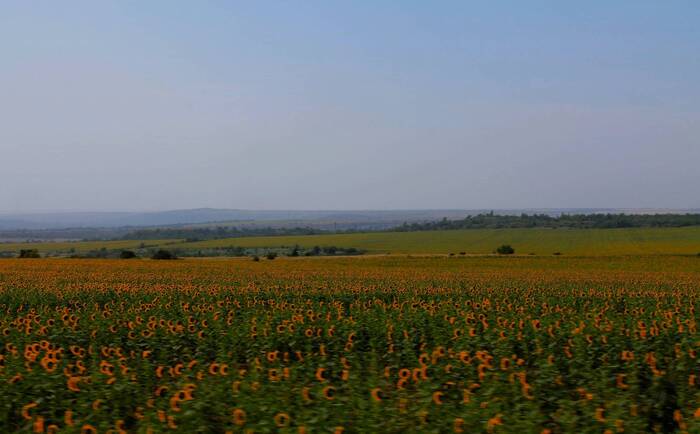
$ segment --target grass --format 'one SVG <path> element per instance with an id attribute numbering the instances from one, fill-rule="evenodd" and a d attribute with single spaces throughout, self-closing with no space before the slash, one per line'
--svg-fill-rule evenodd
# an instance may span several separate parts
<path id="1" fill-rule="evenodd" d="M 135 249 L 140 247 L 142 243 L 148 247 L 160 246 L 171 243 L 177 243 L 181 240 L 149 240 L 145 241 L 139 240 L 119 240 L 117 241 L 76 241 L 28 243 L 0 243 L 0 252 L 17 252 L 23 249 L 37 249 L 42 253 L 59 251 L 64 252 L 68 251 L 85 252 L 105 248 L 109 250 L 124 249 Z"/>
<path id="2" fill-rule="evenodd" d="M 465 252 L 469 254 L 488 254 L 501 244 L 511 244 L 518 254 L 550 255 L 557 252 L 567 255 L 642 255 L 665 254 L 695 254 L 700 252 L 700 227 L 683 228 L 584 229 L 498 229 L 410 232 L 386 232 L 322 235 L 232 238 L 177 244 L 181 248 L 206 248 L 235 246 L 244 247 L 273 247 L 298 245 L 302 247 L 324 246 L 353 247 L 365 250 L 369 253 L 440 254 Z"/>
<path id="3" fill-rule="evenodd" d="M 368 253 L 419 254 L 443 254 L 464 252 L 468 254 L 490 254 L 501 244 L 511 244 L 519 254 L 551 255 L 558 252 L 564 255 L 584 256 L 655 255 L 672 254 L 693 255 L 700 252 L 700 227 L 678 228 L 585 229 L 486 229 L 410 232 L 378 232 L 343 234 L 229 238 L 186 243 L 181 240 L 131 240 L 74 242 L 12 243 L 0 243 L 0 252 L 16 252 L 22 249 L 36 248 L 42 253 L 59 251 L 66 252 L 73 248 L 76 253 L 105 248 L 109 250 L 138 248 L 143 242 L 147 247 L 157 247 L 187 249 L 202 249 L 222 247 L 267 248 L 298 245 L 303 248 L 318 246 L 352 247 L 364 250 Z"/>

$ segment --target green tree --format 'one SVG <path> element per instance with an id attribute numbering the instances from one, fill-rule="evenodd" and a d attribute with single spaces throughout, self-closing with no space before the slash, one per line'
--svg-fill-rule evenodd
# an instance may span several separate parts
<path id="1" fill-rule="evenodd" d="M 509 245 L 505 244 L 500 246 L 496 249 L 496 253 L 503 255 L 507 255 L 514 254 L 515 252 L 514 248 Z"/>
<path id="2" fill-rule="evenodd" d="M 152 259 L 159 260 L 170 260 L 177 259 L 176 255 L 173 253 L 167 250 L 163 249 L 160 249 L 154 253 L 152 257 Z"/>
<path id="3" fill-rule="evenodd" d="M 39 258 L 41 257 L 38 250 L 36 249 L 21 249 L 20 251 L 19 258 Z"/>

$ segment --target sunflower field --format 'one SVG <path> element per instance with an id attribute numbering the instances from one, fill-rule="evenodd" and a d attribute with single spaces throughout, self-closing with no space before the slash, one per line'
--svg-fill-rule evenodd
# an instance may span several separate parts
<path id="1" fill-rule="evenodd" d="M 175 261 L 51 259 L 0 259 L 0 432 L 51 433 L 495 433 L 577 433 L 700 432 L 700 336 L 697 329 L 700 304 L 700 257 L 680 256 L 598 258 L 512 257 L 407 257 L 380 256 L 355 258 L 284 258 L 273 261 L 193 259 Z"/>

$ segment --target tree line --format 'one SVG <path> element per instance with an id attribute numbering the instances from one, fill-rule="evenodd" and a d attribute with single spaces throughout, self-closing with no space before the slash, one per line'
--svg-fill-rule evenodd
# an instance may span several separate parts
<path id="1" fill-rule="evenodd" d="M 700 214 L 562 214 L 558 216 L 543 214 L 499 215 L 491 212 L 467 217 L 457 220 L 449 220 L 445 218 L 439 221 L 415 223 L 406 223 L 392 230 L 401 232 L 435 230 L 476 229 L 527 228 L 571 228 L 584 229 L 641 228 L 645 227 L 654 228 L 700 226 Z"/>
<path id="2" fill-rule="evenodd" d="M 219 226 L 217 227 L 156 228 L 142 229 L 131 231 L 121 237 L 123 240 L 131 240 L 135 239 L 146 240 L 171 239 L 183 239 L 189 242 L 200 241 L 215 239 L 245 237 L 291 235 L 312 235 L 326 233 L 328 232 L 308 227 L 279 228 L 271 227 L 231 227 Z"/>

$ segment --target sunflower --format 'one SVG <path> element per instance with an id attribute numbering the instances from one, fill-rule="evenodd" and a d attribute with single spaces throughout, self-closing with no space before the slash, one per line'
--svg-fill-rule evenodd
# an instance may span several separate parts
<path id="1" fill-rule="evenodd" d="M 80 387 L 79 389 L 78 384 L 81 380 L 81 377 L 77 376 L 70 376 L 67 381 L 67 388 L 72 391 L 75 392 L 80 392 Z"/>
<path id="2" fill-rule="evenodd" d="M 605 414 L 605 409 L 601 407 L 597 407 L 595 413 L 595 420 L 602 423 L 606 421 L 604 414 Z"/>
<path id="3" fill-rule="evenodd" d="M 502 414 L 497 414 L 497 415 L 491 418 L 487 421 L 487 431 L 492 433 L 496 426 L 502 425 L 503 424 L 502 419 Z"/>
<path id="4" fill-rule="evenodd" d="M 279 428 L 283 428 L 289 426 L 291 420 L 290 416 L 286 413 L 282 412 L 275 415 L 274 418 L 275 425 Z"/>
<path id="5" fill-rule="evenodd" d="M 178 394 L 177 394 L 170 398 L 169 403 L 171 411 L 176 412 L 182 411 L 181 410 L 179 404 L 181 400 Z"/>
<path id="6" fill-rule="evenodd" d="M 303 389 L 302 387 L 302 394 L 303 398 L 307 401 L 311 401 L 312 400 L 310 394 L 310 392 L 308 387 L 304 387 Z"/>
<path id="7" fill-rule="evenodd" d="M 505 357 L 501 359 L 500 364 L 500 369 L 504 371 L 508 370 L 510 367 L 511 361 L 509 358 Z"/>
<path id="8" fill-rule="evenodd" d="M 94 411 L 98 411 L 100 408 L 103 401 L 100 399 L 96 399 L 92 404 L 91 406 Z"/>
<path id="9" fill-rule="evenodd" d="M 22 417 L 27 420 L 31 420 L 32 418 L 29 412 L 32 408 L 34 408 L 38 406 L 38 404 L 34 402 L 32 402 L 23 406 L 21 412 Z"/>
<path id="10" fill-rule="evenodd" d="M 214 363 L 211 363 L 208 370 L 209 374 L 214 376 L 218 374 L 219 368 L 219 364 L 216 363 L 216 362 L 212 362 Z"/>
<path id="11" fill-rule="evenodd" d="M 245 425 L 246 415 L 245 411 L 239 408 L 235 408 L 232 413 L 233 417 L 233 421 L 235 425 L 240 426 Z"/>
<path id="12" fill-rule="evenodd" d="M 333 400 L 335 394 L 336 388 L 332 386 L 327 386 L 322 389 L 322 393 L 327 400 Z"/>
<path id="13" fill-rule="evenodd" d="M 64 421 L 67 426 L 74 426 L 74 423 L 72 419 L 73 412 L 70 410 L 66 410 L 64 414 Z"/>
<path id="14" fill-rule="evenodd" d="M 629 387 L 630 386 L 626 384 L 625 385 L 624 380 L 626 376 L 625 374 L 617 374 L 616 379 L 616 386 L 621 389 L 628 389 Z"/>

